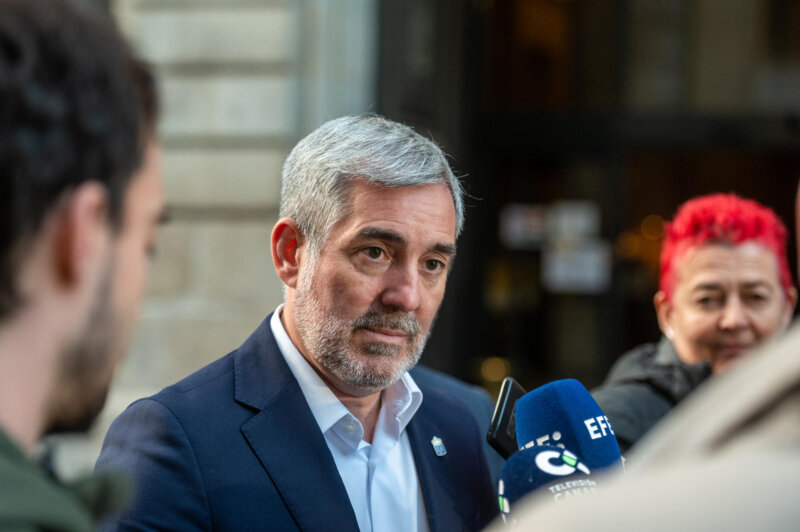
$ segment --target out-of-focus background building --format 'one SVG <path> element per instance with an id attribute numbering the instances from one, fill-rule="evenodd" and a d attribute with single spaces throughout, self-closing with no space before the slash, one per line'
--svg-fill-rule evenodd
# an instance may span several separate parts
<path id="1" fill-rule="evenodd" d="M 772 206 L 786 222 L 792 222 L 793 195 L 800 172 L 800 0 L 92 0 L 111 13 L 159 74 L 164 109 L 160 130 L 165 150 L 165 176 L 172 221 L 163 228 L 135 343 L 117 379 L 106 410 L 89 439 L 68 438 L 57 456 L 66 472 L 90 468 L 109 422 L 131 401 L 154 392 L 235 348 L 283 298 L 269 255 L 269 232 L 277 216 L 282 161 L 295 142 L 329 118 L 373 110 L 432 135 L 451 156 L 470 193 L 466 227 L 444 305 L 422 361 L 493 391 L 509 373 L 529 389 L 554 378 L 575 377 L 589 387 L 598 384 L 613 361 L 629 347 L 659 338 L 651 299 L 657 287 L 657 262 L 663 220 L 671 217 L 679 203 L 699 193 L 734 191 Z"/>

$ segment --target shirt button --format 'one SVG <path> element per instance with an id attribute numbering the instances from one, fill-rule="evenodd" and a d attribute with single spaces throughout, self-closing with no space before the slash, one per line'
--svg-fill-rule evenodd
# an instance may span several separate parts
<path id="1" fill-rule="evenodd" d="M 344 427 L 345 431 L 349 433 L 353 433 L 356 429 L 356 425 L 354 421 L 350 420 L 346 421 L 345 420 Z"/>

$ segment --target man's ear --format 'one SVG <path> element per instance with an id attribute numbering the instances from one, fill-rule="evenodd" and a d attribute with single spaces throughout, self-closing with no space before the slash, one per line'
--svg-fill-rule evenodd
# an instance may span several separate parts
<path id="1" fill-rule="evenodd" d="M 657 316 L 659 327 L 663 334 L 670 340 L 673 338 L 674 334 L 671 324 L 671 317 L 672 305 L 667 299 L 666 294 L 662 291 L 658 291 L 655 295 L 653 300 L 655 309 Z"/>
<path id="2" fill-rule="evenodd" d="M 105 256 L 110 223 L 108 217 L 108 201 L 106 189 L 99 183 L 91 181 L 81 184 L 64 198 L 60 210 L 56 215 L 54 231 L 54 270 L 58 282 L 68 285 L 72 285 L 91 273 L 97 266 L 97 260 Z"/>
<path id="3" fill-rule="evenodd" d="M 281 281 L 290 288 L 295 288 L 297 283 L 299 270 L 299 260 L 304 240 L 295 221 L 291 218 L 283 217 L 275 224 L 271 236 L 271 248 L 274 267 Z"/>

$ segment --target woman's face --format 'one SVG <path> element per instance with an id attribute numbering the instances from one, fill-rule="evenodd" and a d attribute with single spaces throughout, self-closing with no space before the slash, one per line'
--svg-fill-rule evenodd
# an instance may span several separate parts
<path id="1" fill-rule="evenodd" d="M 688 250 L 679 261 L 671 302 L 666 300 L 664 293 L 659 292 L 654 299 L 661 329 L 672 342 L 680 358 L 687 363 L 710 362 L 714 374 L 723 370 L 734 360 L 764 340 L 781 331 L 790 323 L 796 299 L 794 288 L 788 296 L 782 288 L 779 278 L 777 262 L 772 252 L 760 244 L 750 241 L 738 245 L 716 244 L 704 244 Z"/>

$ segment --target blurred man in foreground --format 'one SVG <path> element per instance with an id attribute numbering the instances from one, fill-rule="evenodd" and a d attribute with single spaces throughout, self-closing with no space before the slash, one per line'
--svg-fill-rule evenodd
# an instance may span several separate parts
<path id="1" fill-rule="evenodd" d="M 87 429 L 102 407 L 110 381 L 123 354 L 147 276 L 148 260 L 163 207 L 158 149 L 154 141 L 155 96 L 149 72 L 136 59 L 108 20 L 86 8 L 65 0 L 0 0 L 0 530 L 92 530 L 96 515 L 115 498 L 112 485 L 101 479 L 69 488 L 56 483 L 31 461 L 38 441 L 44 434 Z"/>
<path id="2" fill-rule="evenodd" d="M 800 506 L 796 501 L 800 480 L 797 475 L 800 467 L 800 326 L 795 323 L 783 337 L 759 349 L 714 379 L 676 408 L 672 415 L 643 438 L 633 451 L 626 472 L 606 480 L 602 489 L 593 495 L 555 505 L 536 495 L 516 513 L 517 524 L 514 530 L 582 530 L 605 531 L 632 530 L 665 531 L 754 530 L 785 531 L 796 530 L 800 519 Z M 800 193 L 799 189 L 796 216 L 797 229 L 800 236 Z M 493 530 L 506 529 L 498 523 Z"/>
<path id="3" fill-rule="evenodd" d="M 294 147 L 284 166 L 280 216 L 272 231 L 271 246 L 274 267 L 286 290 L 285 300 L 237 350 L 156 395 L 132 404 L 111 426 L 96 468 L 129 470 L 138 482 L 136 504 L 119 522 L 119 529 L 288 530 L 350 531 L 479 530 L 498 512 L 481 444 L 485 438 L 468 409 L 443 386 L 418 384 L 409 372 L 417 363 L 441 302 L 463 222 L 462 189 L 439 146 L 405 126 L 374 115 L 341 118 L 325 123 Z"/>

